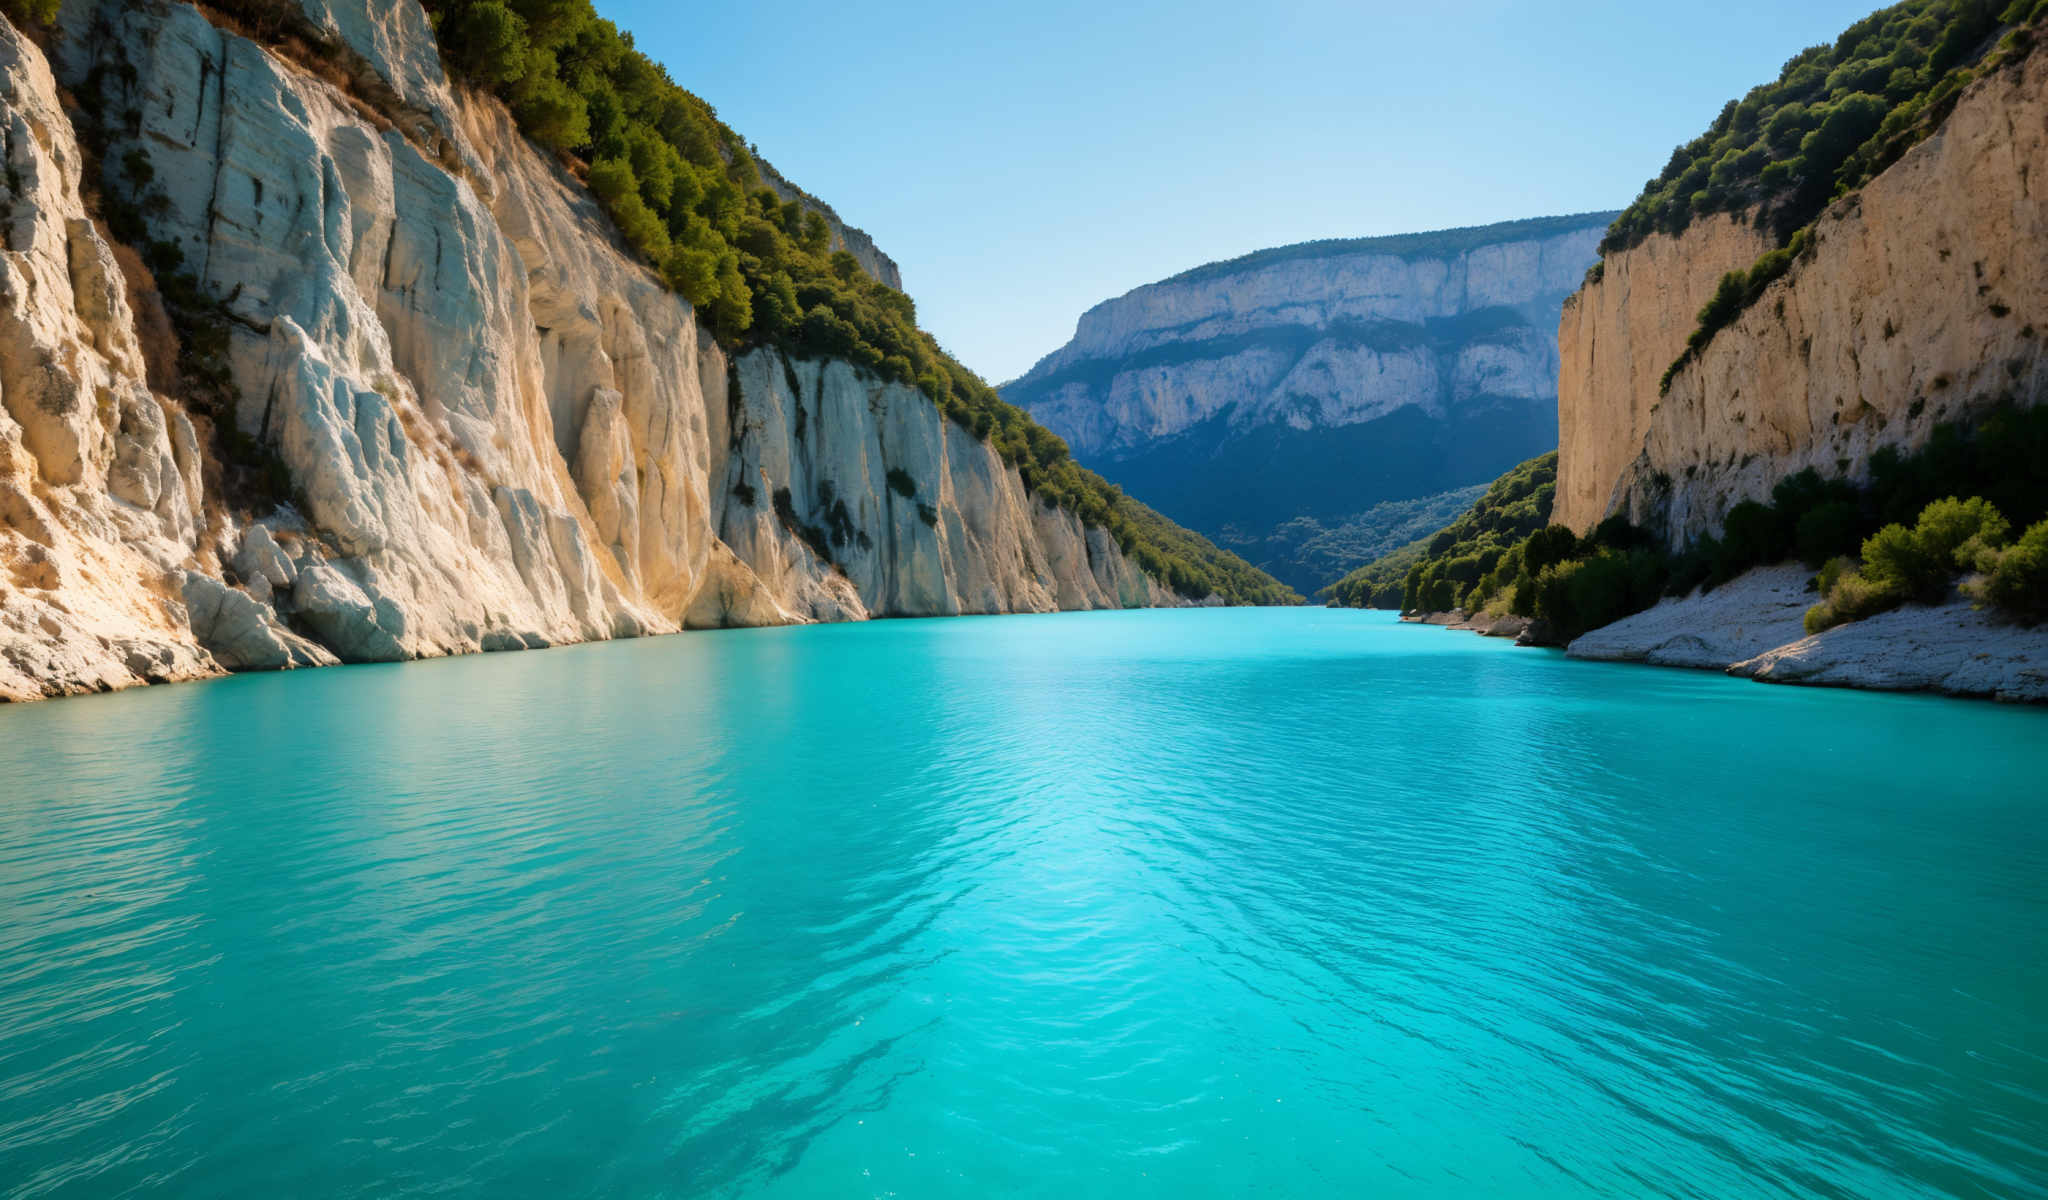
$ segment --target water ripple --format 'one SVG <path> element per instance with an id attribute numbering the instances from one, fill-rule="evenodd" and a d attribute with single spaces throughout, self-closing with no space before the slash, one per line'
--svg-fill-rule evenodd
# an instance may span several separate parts
<path id="1" fill-rule="evenodd" d="M 2038 818 L 2048 714 L 1911 698 L 1767 689 L 1710 676 L 1586 665 L 1354 613 L 1289 610 L 911 622 L 751 633 L 218 682 L 0 712 L 0 1194 L 900 1196 L 2048 1196 L 2048 830 Z"/>

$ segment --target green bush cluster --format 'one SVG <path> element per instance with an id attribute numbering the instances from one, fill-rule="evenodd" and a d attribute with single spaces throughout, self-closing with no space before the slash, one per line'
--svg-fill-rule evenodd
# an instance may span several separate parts
<path id="1" fill-rule="evenodd" d="M 1325 591 L 1332 606 L 1446 610 L 1466 605 L 1467 598 L 1484 591 L 1482 580 L 1497 576 L 1510 551 L 1519 551 L 1522 541 L 1548 523 L 1555 487 L 1558 454 L 1554 451 L 1517 465 L 1489 487 L 1468 511 L 1431 537 L 1418 540 L 1346 575 Z"/>
<path id="2" fill-rule="evenodd" d="M 1971 590 L 1975 596 L 2027 624 L 2037 624 L 2048 619 L 2048 520 L 2032 524 L 2014 544 L 1990 555 L 1980 555 L 1976 566 L 1987 573 L 1985 579 Z"/>
<path id="3" fill-rule="evenodd" d="M 1476 507 L 1442 532 L 1353 573 L 1333 594 L 1335 603 L 1432 611 L 1497 607 L 1545 622 L 1560 642 L 1648 607 L 1662 595 L 1680 595 L 1727 581 L 1754 567 L 1798 558 L 1819 569 L 1827 620 L 1852 619 L 1913 599 L 1940 599 L 1960 568 L 1984 571 L 1983 599 L 2017 616 L 2044 610 L 2040 573 L 2048 567 L 2048 540 L 2004 546 L 2008 515 L 2022 525 L 2048 516 L 2048 405 L 2024 409 L 2008 401 L 1972 427 L 1938 426 L 1921 449 L 1907 456 L 1890 447 L 1873 454 L 1866 484 L 1824 478 L 1810 468 L 1779 481 L 1768 504 L 1747 500 L 1729 509 L 1719 536 L 1703 536 L 1676 554 L 1621 516 L 1611 517 L 1583 539 L 1561 526 L 1548 526 L 1550 490 L 1519 516 L 1535 525 L 1505 545 L 1497 533 L 1510 525 Z M 1547 462 L 1554 480 L 1555 455 L 1523 465 L 1494 485 L 1488 498 L 1519 492 L 1534 500 L 1536 469 Z"/>
<path id="4" fill-rule="evenodd" d="M 2038 614 L 2048 597 L 2042 587 L 2037 554 L 2023 547 L 2006 550 L 2011 527 L 1997 508 L 1981 497 L 1962 499 L 1950 496 L 1927 505 L 1911 528 L 1899 522 L 1885 525 L 1862 543 L 1859 566 L 1838 558 L 1825 567 L 1819 582 L 1822 600 L 1805 614 L 1804 625 L 1809 634 L 1910 603 L 1937 603 L 1946 596 L 1958 572 L 1982 571 L 1988 576 L 1981 590 L 1982 598 L 2017 615 Z M 2034 527 L 2044 532 L 2036 545 L 2048 550 L 2048 521 Z"/>
<path id="5" fill-rule="evenodd" d="M 1863 185 L 1940 126 L 1969 82 L 2011 61 L 2032 45 L 2038 22 L 2048 15 L 2048 0 L 1905 0 L 1855 23 L 1832 44 L 1808 48 L 1787 62 L 1778 78 L 1727 104 L 1707 132 L 1674 150 L 1664 169 L 1611 227 L 1600 248 L 1603 254 L 1629 249 L 1655 233 L 1677 234 L 1701 216 L 1751 212 L 1778 244 L 1751 267 L 1728 273 L 1699 315 L 1697 328 L 1660 383 L 1663 390 L 1724 326 L 1755 302 L 1806 250 L 1813 223 L 1834 198 Z"/>
<path id="6" fill-rule="evenodd" d="M 585 0 L 425 0 L 449 71 L 506 102 L 526 135 L 584 171 L 590 189 L 630 247 L 695 307 L 721 343 L 736 351 L 772 344 L 800 356 L 842 358 L 880 376 L 919 388 L 947 417 L 994 447 L 1039 497 L 1109 531 L 1125 551 L 1181 594 L 1199 599 L 1217 591 L 1233 602 L 1281 601 L 1296 594 L 1268 576 L 1142 507 L 1072 460 L 1064 442 L 1000 397 L 918 327 L 911 298 L 867 276 L 850 252 L 832 249 L 829 226 L 821 214 L 764 186 L 751 149 L 705 102 L 682 88 Z"/>
<path id="7" fill-rule="evenodd" d="M 1545 621 L 1555 638 L 1564 641 L 1652 606 L 1662 595 L 1670 577 L 1667 557 L 1652 549 L 1620 549 L 1595 539 L 1588 539 L 1582 554 L 1551 564 L 1524 584 L 1519 582 L 1511 612 Z"/>

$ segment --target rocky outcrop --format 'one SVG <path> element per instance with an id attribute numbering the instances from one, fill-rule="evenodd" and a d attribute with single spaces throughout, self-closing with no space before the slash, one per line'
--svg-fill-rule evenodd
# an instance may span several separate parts
<path id="1" fill-rule="evenodd" d="M 332 45 L 316 74 L 184 3 L 70 0 L 52 40 L 52 59 L 0 21 L 0 132 L 7 158 L 0 334 L 0 697 L 19 698 L 250 669 L 532 647 L 701 626 L 1179 602 L 1072 515 L 1037 503 L 991 448 L 943 420 L 919 394 L 837 363 L 790 363 L 768 350 L 729 363 L 686 305 L 629 258 L 581 185 L 520 137 L 502 107 L 449 89 L 416 3 L 304 0 L 306 25 Z M 88 191 L 141 217 L 155 260 L 218 311 L 212 340 L 178 343 L 150 272 L 93 217 Z M 277 486 L 257 497 L 232 485 L 254 471 Z M 196 385 L 195 364 L 224 385 L 216 395 Z M 258 463 L 223 463 L 224 446 Z"/>
<path id="2" fill-rule="evenodd" d="M 81 151 L 42 53 L 0 21 L 0 141 L 4 141 L 4 183 L 0 183 L 0 373 L 0 696 L 33 696 L 45 690 L 92 690 L 136 681 L 200 677 L 215 669 L 192 636 L 178 585 L 206 522 L 199 433 L 184 412 L 153 394 L 119 255 L 102 228 L 87 214 L 80 188 Z"/>
<path id="3" fill-rule="evenodd" d="M 1306 244 L 1206 266 L 1096 306 L 1081 317 L 1074 339 L 1002 391 L 1070 443 L 1076 455 L 1166 514 L 1214 537 L 1308 591 L 1331 580 L 1298 556 L 1280 527 L 1293 520 L 1337 521 L 1384 501 L 1407 500 L 1481 482 L 1555 444 L 1556 324 L 1563 299 L 1580 281 L 1612 213 L 1399 237 Z"/>
<path id="4" fill-rule="evenodd" d="M 2035 703 L 2048 702 L 2048 629 L 2017 626 L 1958 597 L 1939 605 L 1913 605 L 1811 635 L 1804 633 L 1803 614 L 1818 598 L 1810 589 L 1811 574 L 1796 565 L 1757 569 L 1714 590 L 1666 600 L 1648 610 L 1579 637 L 1566 650 L 1571 657 L 1721 671 L 1765 682 L 1939 693 Z"/>
<path id="5" fill-rule="evenodd" d="M 733 382 L 748 400 L 728 434 L 729 451 L 713 458 L 719 537 L 747 562 L 781 607 L 815 619 L 1135 607 L 1171 603 L 1173 599 L 1117 551 L 1105 532 L 1085 529 L 1074 515 L 1033 499 L 1017 472 L 961 427 L 943 418 L 921 394 L 903 385 L 876 383 L 843 362 L 789 361 L 775 351 L 757 351 L 737 362 Z"/>
<path id="6" fill-rule="evenodd" d="M 1813 573 L 1795 563 L 1757 569 L 1712 590 L 1696 590 L 1684 599 L 1670 598 L 1649 609 L 1580 636 L 1567 647 L 1571 656 L 1601 661 L 1643 662 L 1654 665 L 1720 670 L 1804 638 L 1803 615 L 1820 599 L 1813 588 Z"/>
<path id="7" fill-rule="evenodd" d="M 2048 208 L 2032 188 L 2048 176 L 2048 55 L 2038 51 L 1971 84 L 1938 132 L 1820 218 L 1811 251 L 1671 380 L 1668 394 L 1658 395 L 1657 380 L 1678 355 L 1721 271 L 1748 264 L 1765 245 L 1748 227 L 1714 219 L 1606 260 L 1603 278 L 1569 303 L 1561 330 L 1560 422 L 1562 441 L 1557 519 L 1582 531 L 1610 513 L 1625 513 L 1677 544 L 1718 527 L 1728 508 L 1745 499 L 1766 499 L 1775 482 L 1804 468 L 1860 480 L 1873 451 L 1888 446 L 1916 449 L 1939 423 L 1968 421 L 2008 398 L 2029 405 L 2048 393 L 2048 257 Z"/>

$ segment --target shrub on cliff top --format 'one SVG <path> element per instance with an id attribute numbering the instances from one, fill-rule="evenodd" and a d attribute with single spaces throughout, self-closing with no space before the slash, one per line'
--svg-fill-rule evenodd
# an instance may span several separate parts
<path id="1" fill-rule="evenodd" d="M 1655 232 L 1678 233 L 1700 216 L 1757 209 L 1784 245 L 1839 193 L 1861 185 L 1938 127 L 1964 85 L 2004 51 L 1993 36 L 2000 28 L 2033 22 L 2041 17 L 2037 0 L 1904 0 L 1856 22 L 1832 44 L 1807 48 L 1786 62 L 1778 78 L 1728 102 L 1705 133 L 1674 150 L 1664 168 L 1611 227 L 1601 253 L 1630 249 Z"/>

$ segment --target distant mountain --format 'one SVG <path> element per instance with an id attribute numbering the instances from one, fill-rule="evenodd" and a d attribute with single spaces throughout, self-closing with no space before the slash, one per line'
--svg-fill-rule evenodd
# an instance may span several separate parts
<path id="1" fill-rule="evenodd" d="M 1579 286 L 1615 213 L 1604 212 L 1379 238 L 1308 242 L 1198 267 L 1093 307 L 1080 318 L 1075 338 L 1000 391 L 1068 441 L 1076 456 L 1163 513 L 1210 536 L 1305 592 L 1332 582 L 1351 565 L 1305 550 L 1319 531 L 1350 528 L 1376 505 L 1435 496 L 1491 480 L 1508 467 L 1556 446 L 1557 332 L 1562 300 Z"/>

